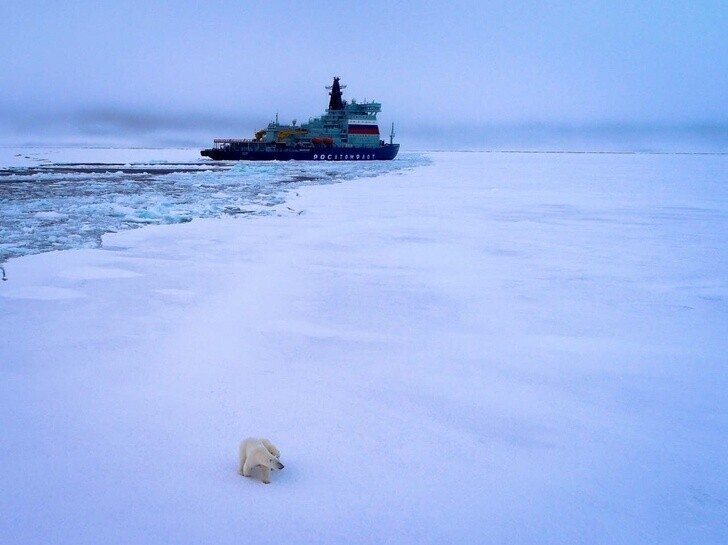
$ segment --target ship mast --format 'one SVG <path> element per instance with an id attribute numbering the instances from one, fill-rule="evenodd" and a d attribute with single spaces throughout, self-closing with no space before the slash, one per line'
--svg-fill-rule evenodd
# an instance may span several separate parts
<path id="1" fill-rule="evenodd" d="M 393 138 L 395 137 L 394 124 L 395 123 L 392 123 L 390 135 L 390 145 L 393 144 Z"/>
<path id="2" fill-rule="evenodd" d="M 332 86 L 326 86 L 326 89 L 330 90 L 330 100 L 328 110 L 343 110 L 342 89 L 346 88 L 346 85 L 340 85 L 339 81 L 340 77 L 334 77 Z"/>

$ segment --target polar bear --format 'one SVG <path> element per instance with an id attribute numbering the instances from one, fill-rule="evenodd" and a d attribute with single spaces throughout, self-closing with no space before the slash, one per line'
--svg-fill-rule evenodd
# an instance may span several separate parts
<path id="1" fill-rule="evenodd" d="M 284 468 L 284 465 L 279 462 L 280 451 L 266 439 L 247 438 L 241 443 L 239 451 L 239 474 L 247 477 L 251 476 L 252 469 L 256 467 L 260 467 L 262 476 L 262 481 L 268 485 L 270 482 L 269 478 L 271 470 L 278 470 Z"/>

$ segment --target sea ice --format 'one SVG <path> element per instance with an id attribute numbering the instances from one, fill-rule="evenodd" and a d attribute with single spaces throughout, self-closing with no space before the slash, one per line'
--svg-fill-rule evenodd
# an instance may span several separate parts
<path id="1" fill-rule="evenodd" d="M 728 350 L 728 155 L 431 153 L 426 167 L 386 172 L 336 185 L 303 185 L 286 194 L 286 205 L 305 214 L 270 214 L 242 222 L 229 215 L 105 234 L 100 248 L 52 252 L 11 259 L 5 264 L 9 279 L 0 290 L 0 543 L 74 543 L 312 543 L 725 544 L 728 540 L 728 423 L 726 354 Z M 267 488 L 237 476 L 237 446 L 243 437 L 264 435 L 274 439 L 286 467 Z M 263 202 L 276 196 L 275 180 L 303 176 L 300 165 L 265 165 Z M 218 192 L 233 172 L 254 174 L 255 165 L 240 165 L 223 172 L 188 176 Z M 320 174 L 348 168 L 325 164 Z"/>

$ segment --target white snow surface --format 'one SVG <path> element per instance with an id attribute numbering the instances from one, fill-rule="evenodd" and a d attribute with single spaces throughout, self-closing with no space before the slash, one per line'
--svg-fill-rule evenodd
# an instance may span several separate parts
<path id="1" fill-rule="evenodd" d="M 271 216 L 206 219 L 104 235 L 102 248 L 60 251 L 12 259 L 5 264 L 8 279 L 0 289 L 0 544 L 309 544 L 455 543 L 466 544 L 722 544 L 728 542 L 728 357 L 728 155 L 432 153 L 430 166 L 332 185 L 301 187 Z M 247 436 L 266 436 L 279 447 L 285 470 L 273 473 L 271 485 L 237 475 L 237 444 Z"/>

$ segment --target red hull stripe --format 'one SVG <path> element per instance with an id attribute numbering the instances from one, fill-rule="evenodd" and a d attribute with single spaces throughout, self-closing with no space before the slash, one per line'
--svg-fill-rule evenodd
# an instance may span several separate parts
<path id="1" fill-rule="evenodd" d="M 348 127 L 348 133 L 351 134 L 377 135 L 379 135 L 379 129 L 377 125 L 351 125 L 351 123 Z"/>

